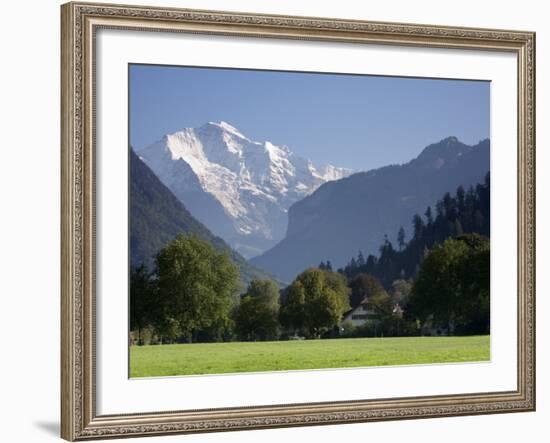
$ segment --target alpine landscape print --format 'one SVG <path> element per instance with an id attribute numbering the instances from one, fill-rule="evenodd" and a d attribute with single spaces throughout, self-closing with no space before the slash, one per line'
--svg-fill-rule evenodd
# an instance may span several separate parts
<path id="1" fill-rule="evenodd" d="M 491 231 L 490 128 L 490 82 L 480 81 L 131 64 L 129 68 L 129 245 L 130 377 L 141 377 L 321 369 L 397 365 L 477 362 L 490 360 L 490 235 Z"/>

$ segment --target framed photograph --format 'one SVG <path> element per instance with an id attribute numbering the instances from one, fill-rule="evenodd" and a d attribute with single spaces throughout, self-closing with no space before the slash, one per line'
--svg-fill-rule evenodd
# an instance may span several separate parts
<path id="1" fill-rule="evenodd" d="M 70 440 L 235 430 L 527 411 L 535 410 L 535 37 L 531 32 L 97 4 L 75 2 L 62 5 L 62 393 L 62 437 Z"/>

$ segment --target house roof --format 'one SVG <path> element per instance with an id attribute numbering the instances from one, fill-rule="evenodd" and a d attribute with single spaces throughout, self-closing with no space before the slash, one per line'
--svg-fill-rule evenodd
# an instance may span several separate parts
<path id="1" fill-rule="evenodd" d="M 356 308 L 353 308 L 343 313 L 342 316 L 343 318 L 346 317 L 346 316 L 354 311 L 355 311 Z"/>
<path id="2" fill-rule="evenodd" d="M 353 308 L 343 313 L 342 318 L 346 317 L 347 316 L 357 310 L 363 306 L 365 306 L 365 308 L 368 304 L 370 308 L 370 303 L 367 298 L 366 296 L 360 303 L 360 304 Z"/>

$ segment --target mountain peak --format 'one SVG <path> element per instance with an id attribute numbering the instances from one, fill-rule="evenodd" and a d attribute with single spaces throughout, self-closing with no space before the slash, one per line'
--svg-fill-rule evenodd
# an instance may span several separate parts
<path id="1" fill-rule="evenodd" d="M 387 166 L 364 173 L 357 173 L 346 179 L 331 182 L 322 186 L 290 207 L 288 227 L 285 238 L 275 246 L 260 256 L 253 258 L 250 262 L 286 281 L 292 281 L 299 272 L 329 258 L 334 267 L 343 266 L 359 249 L 366 255 L 377 254 L 381 239 L 388 233 L 397 232 L 401 225 L 410 233 L 411 216 L 416 213 L 422 215 L 428 206 L 432 207 L 445 192 L 454 192 L 459 185 L 467 188 L 482 182 L 490 167 L 490 144 L 488 139 L 473 146 L 467 146 L 452 136 L 427 147 L 418 158 L 401 165 Z M 395 237 L 390 237 L 390 241 L 395 241 Z"/>
<path id="2" fill-rule="evenodd" d="M 196 129 L 190 128 L 183 129 L 140 151 L 140 155 L 157 176 L 192 213 L 213 232 L 226 240 L 241 253 L 248 257 L 261 253 L 283 238 L 287 228 L 287 211 L 292 204 L 314 191 L 325 182 L 348 176 L 351 171 L 330 165 L 317 167 L 310 161 L 294 154 L 287 146 L 278 146 L 268 141 L 262 142 L 254 141 L 244 136 L 237 128 L 225 121 L 211 121 Z"/>
<path id="3" fill-rule="evenodd" d="M 453 162 L 457 160 L 456 159 L 472 149 L 472 147 L 465 144 L 458 140 L 458 138 L 454 136 L 450 136 L 428 146 L 424 148 L 418 157 L 410 162 L 413 163 L 420 163 L 426 166 L 440 168 L 444 163 Z"/>
<path id="4" fill-rule="evenodd" d="M 447 145 L 459 143 L 459 141 L 457 137 L 455 136 L 450 136 L 441 140 L 439 143 L 446 143 Z"/>
<path id="5" fill-rule="evenodd" d="M 206 126 L 215 127 L 232 134 L 238 137 L 249 140 L 248 139 L 248 138 L 243 135 L 237 128 L 230 124 L 222 120 L 218 122 L 212 121 L 208 122 Z"/>

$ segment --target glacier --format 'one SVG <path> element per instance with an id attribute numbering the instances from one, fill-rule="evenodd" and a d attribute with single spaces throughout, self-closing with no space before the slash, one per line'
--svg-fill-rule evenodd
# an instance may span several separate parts
<path id="1" fill-rule="evenodd" d="M 158 177 L 190 211 L 193 215 L 217 235 L 221 237 L 246 258 L 251 258 L 264 252 L 284 238 L 288 222 L 288 210 L 291 205 L 309 195 L 324 183 L 345 177 L 353 173 L 350 169 L 327 165 L 316 166 L 313 162 L 295 154 L 286 146 L 278 146 L 268 141 L 259 142 L 250 139 L 228 122 L 207 122 L 199 128 L 188 128 L 166 135 L 156 142 L 136 151 L 140 157 Z"/>

